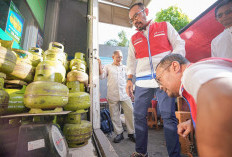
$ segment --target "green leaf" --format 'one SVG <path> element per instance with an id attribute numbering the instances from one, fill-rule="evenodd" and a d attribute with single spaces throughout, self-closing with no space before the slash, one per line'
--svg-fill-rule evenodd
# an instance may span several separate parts
<path id="1" fill-rule="evenodd" d="M 186 14 L 182 13 L 182 10 L 176 6 L 171 6 L 166 9 L 161 9 L 161 11 L 157 12 L 155 16 L 156 17 L 155 20 L 156 22 L 160 22 L 165 21 L 170 22 L 177 31 L 178 31 L 187 25 L 190 21 L 190 20 Z"/>
<path id="2" fill-rule="evenodd" d="M 118 36 L 120 40 L 118 42 L 116 39 L 112 39 L 106 42 L 105 41 L 105 45 L 114 46 L 120 46 L 124 47 L 129 46 L 129 41 L 126 36 L 126 32 L 122 30 L 122 31 L 118 33 Z"/>

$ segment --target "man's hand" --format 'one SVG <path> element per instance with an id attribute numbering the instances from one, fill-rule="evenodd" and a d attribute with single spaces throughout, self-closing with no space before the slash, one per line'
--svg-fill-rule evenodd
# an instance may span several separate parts
<path id="1" fill-rule="evenodd" d="M 100 66 L 101 64 L 101 60 L 98 58 L 97 60 L 99 64 Z"/>
<path id="2" fill-rule="evenodd" d="M 99 64 L 99 75 L 101 75 L 103 73 L 101 61 L 99 58 L 97 60 Z"/>
<path id="3" fill-rule="evenodd" d="M 191 122 L 192 124 L 191 120 L 188 120 L 188 121 L 180 123 L 177 127 L 178 131 L 177 131 L 179 135 L 185 138 L 191 131 L 192 130 L 192 126 Z"/>
<path id="4" fill-rule="evenodd" d="M 134 99 L 133 88 L 133 82 L 130 80 L 127 81 L 126 91 L 129 97 L 131 97 L 132 101 Z"/>

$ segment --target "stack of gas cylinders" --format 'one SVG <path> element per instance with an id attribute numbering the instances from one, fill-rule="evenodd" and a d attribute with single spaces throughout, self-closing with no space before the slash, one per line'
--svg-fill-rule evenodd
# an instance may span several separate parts
<path id="1" fill-rule="evenodd" d="M 88 76 L 86 73 L 86 65 L 85 58 L 83 53 L 77 52 L 76 54 L 75 52 L 75 57 L 70 63 L 70 67 L 71 71 L 67 74 L 67 84 L 66 84 L 69 89 L 69 99 L 68 104 L 64 106 L 64 109 L 70 111 L 74 111 L 70 113 L 69 113 L 65 121 L 66 123 L 63 130 L 65 136 L 68 143 L 69 147 L 79 147 L 79 146 L 87 144 L 88 139 L 92 136 L 92 126 L 90 122 L 83 119 L 86 119 L 86 114 L 87 110 L 90 106 L 90 96 L 89 94 L 85 92 L 85 86 L 87 85 L 88 81 Z"/>
<path id="2" fill-rule="evenodd" d="M 24 99 L 24 93 L 26 86 L 21 87 L 23 86 L 14 87 L 16 86 L 6 89 L 4 89 L 4 81 L 7 77 L 8 81 L 10 79 L 20 79 L 26 81 L 32 81 L 33 79 L 34 68 L 31 61 L 33 55 L 28 52 L 21 50 L 16 49 L 12 49 L 13 42 L 11 41 L 6 41 L 0 40 L 0 64 L 1 80 L 1 84 L 0 103 L 1 101 L 0 108 L 1 108 L 0 115 L 7 114 L 25 112 L 27 111 L 23 101 Z M 23 84 L 26 85 L 26 82 Z"/>
<path id="3" fill-rule="evenodd" d="M 24 99 L 24 103 L 26 107 L 30 108 L 30 113 L 53 112 L 58 112 L 63 111 L 63 106 L 68 103 L 68 95 L 69 91 L 67 87 L 63 84 L 65 80 L 66 73 L 65 64 L 67 61 L 67 56 L 64 50 L 64 46 L 59 43 L 53 42 L 49 44 L 49 49 L 43 53 L 43 61 L 37 65 L 35 73 L 34 82 L 30 83 L 27 87 L 25 91 Z"/>
<path id="4" fill-rule="evenodd" d="M 23 113 L 29 112 L 33 114 L 40 113 L 60 112 L 64 110 L 72 112 L 65 117 L 63 129 L 64 134 L 70 147 L 78 147 L 87 143 L 92 134 L 92 125 L 87 119 L 87 110 L 90 106 L 90 96 L 85 89 L 88 85 L 88 75 L 86 71 L 87 66 L 84 53 L 79 52 L 75 53 L 74 59 L 70 61 L 70 66 L 67 59 L 68 57 L 64 51 L 64 47 L 62 44 L 55 42 L 51 42 L 48 49 L 44 52 L 42 49 L 33 47 L 26 51 L 18 49 L 12 49 L 13 42 L 0 40 L 0 115 Z M 66 76 L 66 73 L 70 68 L 70 72 Z M 15 83 L 19 85 L 11 85 Z"/>

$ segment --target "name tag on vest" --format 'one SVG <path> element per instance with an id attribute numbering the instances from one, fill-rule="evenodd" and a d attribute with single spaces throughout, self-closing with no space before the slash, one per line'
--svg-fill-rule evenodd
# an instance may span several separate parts
<path id="1" fill-rule="evenodd" d="M 137 45 L 137 44 L 142 42 L 144 40 L 141 38 L 137 39 L 134 41 L 134 46 Z"/>
<path id="2" fill-rule="evenodd" d="M 162 36 L 166 34 L 165 33 L 164 31 L 159 31 L 161 32 L 156 32 L 154 33 L 154 37 Z"/>

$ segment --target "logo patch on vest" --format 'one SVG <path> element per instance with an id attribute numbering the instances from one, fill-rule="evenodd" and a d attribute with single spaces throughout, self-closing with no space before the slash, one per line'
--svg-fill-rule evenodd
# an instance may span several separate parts
<path id="1" fill-rule="evenodd" d="M 165 33 L 164 31 L 159 31 L 161 32 L 156 32 L 154 33 L 154 37 L 162 36 L 166 34 Z"/>
<path id="2" fill-rule="evenodd" d="M 139 38 L 134 41 L 134 45 L 138 45 L 137 44 L 142 42 L 144 40 L 141 38 Z"/>

